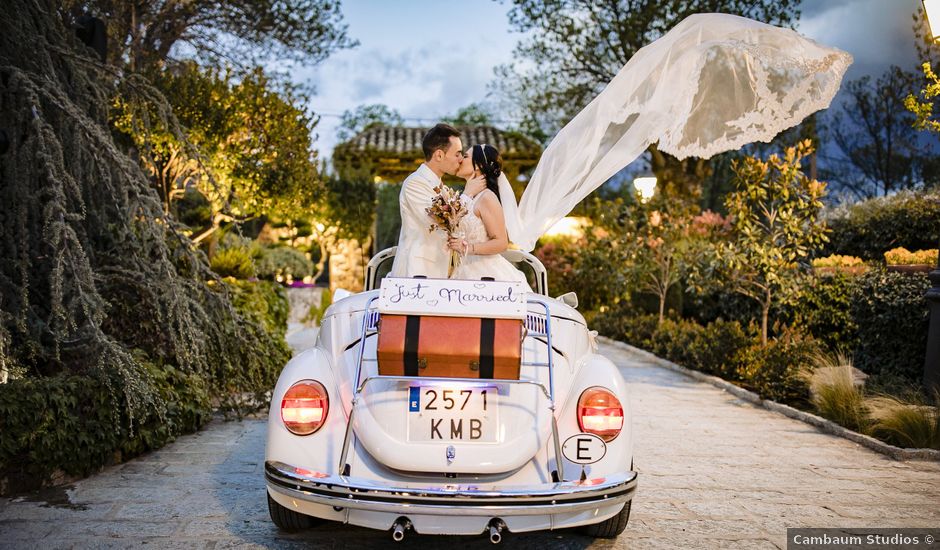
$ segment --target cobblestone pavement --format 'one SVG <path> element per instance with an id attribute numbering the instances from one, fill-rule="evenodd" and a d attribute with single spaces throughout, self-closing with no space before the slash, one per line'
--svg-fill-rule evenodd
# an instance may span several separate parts
<path id="1" fill-rule="evenodd" d="M 509 548 L 785 548 L 786 527 L 934 527 L 940 525 L 940 463 L 895 461 L 840 438 L 824 434 L 805 424 L 743 402 L 718 389 L 648 363 L 617 348 L 604 346 L 602 351 L 619 364 L 632 384 L 633 425 L 636 432 L 636 461 L 640 482 L 628 530 L 616 541 L 588 539 L 571 532 L 507 535 L 503 544 Z M 335 524 L 324 525 L 299 534 L 280 533 L 267 517 L 262 470 L 265 422 L 257 419 L 238 422 L 215 421 L 200 433 L 181 438 L 172 445 L 64 488 L 12 500 L 0 499 L 0 548 L 119 548 L 144 546 L 158 548 L 371 548 L 392 545 L 389 534 Z M 491 547 L 484 537 L 441 537 L 412 535 L 400 545 L 414 548 Z"/>

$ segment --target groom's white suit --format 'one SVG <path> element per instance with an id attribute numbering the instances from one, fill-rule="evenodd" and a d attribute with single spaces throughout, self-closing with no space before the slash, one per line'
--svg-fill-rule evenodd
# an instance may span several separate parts
<path id="1" fill-rule="evenodd" d="M 441 183 L 441 179 L 424 163 L 419 168 L 405 179 L 400 195 L 400 210 L 402 222 L 397 250 L 390 276 L 397 277 L 412 277 L 418 275 L 423 275 L 429 278 L 447 278 L 448 257 L 446 247 L 446 239 L 442 231 L 428 231 L 431 223 L 425 209 L 430 206 L 432 198 L 436 195 L 434 188 Z"/>

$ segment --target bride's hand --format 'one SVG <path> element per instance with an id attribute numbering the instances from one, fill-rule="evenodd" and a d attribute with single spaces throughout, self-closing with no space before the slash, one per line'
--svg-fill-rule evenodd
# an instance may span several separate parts
<path id="1" fill-rule="evenodd" d="M 475 196 L 486 189 L 486 178 L 482 175 L 478 175 L 467 181 L 463 193 L 471 197 Z"/>
<path id="2" fill-rule="evenodd" d="M 452 237 L 448 239 L 447 245 L 448 249 L 453 250 L 462 254 L 466 253 L 469 247 L 465 240 Z"/>

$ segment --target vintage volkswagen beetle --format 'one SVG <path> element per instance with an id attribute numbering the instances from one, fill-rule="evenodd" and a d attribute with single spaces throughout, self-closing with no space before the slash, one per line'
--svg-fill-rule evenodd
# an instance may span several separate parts
<path id="1" fill-rule="evenodd" d="M 515 377 L 487 379 L 483 369 L 474 369 L 459 377 L 383 375 L 377 350 L 382 304 L 391 307 L 377 287 L 381 270 L 390 266 L 394 247 L 374 256 L 367 269 L 365 291 L 334 302 L 325 313 L 315 346 L 297 355 L 286 365 L 273 392 L 268 423 L 265 470 L 270 516 L 279 528 L 293 530 L 311 526 L 317 518 L 390 531 L 399 542 L 410 529 L 422 534 L 488 534 L 494 543 L 501 541 L 501 531 L 519 532 L 577 527 L 593 537 L 617 537 L 626 527 L 637 479 L 632 460 L 632 441 L 627 386 L 617 367 L 600 354 L 572 295 L 548 298 L 545 268 L 533 255 L 514 250 L 503 255 L 527 269 L 535 292 L 522 294 L 517 303 L 522 357 Z M 505 282 L 471 282 L 477 290 L 505 293 Z M 479 334 L 452 334 L 454 349 L 464 340 L 479 340 Z M 500 316 L 502 305 L 487 305 L 482 316 Z M 447 280 L 422 280 L 422 288 L 435 289 Z M 395 282 L 414 283 L 417 279 L 383 279 L 382 289 Z M 420 315 L 441 314 L 436 303 Z"/>

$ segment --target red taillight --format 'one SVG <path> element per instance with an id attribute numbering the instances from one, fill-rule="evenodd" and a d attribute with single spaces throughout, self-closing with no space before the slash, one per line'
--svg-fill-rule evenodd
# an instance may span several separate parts
<path id="1" fill-rule="evenodd" d="M 623 408 L 618 399 L 609 391 L 597 386 L 586 389 L 580 396 L 577 409 L 578 423 L 581 431 L 599 436 L 606 442 L 611 441 L 617 437 L 623 428 Z"/>
<path id="2" fill-rule="evenodd" d="M 286 428 L 291 432 L 297 435 L 309 435 L 316 432 L 325 422 L 329 408 L 329 400 L 327 392 L 322 384 L 313 380 L 302 380 L 291 386 L 284 395 L 281 405 L 281 418 Z"/>

